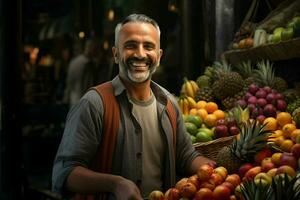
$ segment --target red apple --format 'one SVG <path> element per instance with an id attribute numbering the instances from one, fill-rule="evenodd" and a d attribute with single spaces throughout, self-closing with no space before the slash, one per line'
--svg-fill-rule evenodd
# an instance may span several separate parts
<path id="1" fill-rule="evenodd" d="M 213 195 L 213 191 L 211 189 L 207 188 L 200 188 L 196 193 L 193 199 L 194 200 L 214 200 Z"/>
<path id="2" fill-rule="evenodd" d="M 263 149 L 256 154 L 254 158 L 255 162 L 257 165 L 261 165 L 262 160 L 267 157 L 271 157 L 272 155 L 272 150 L 271 152 L 270 148 L 265 148 Z"/>
<path id="3" fill-rule="evenodd" d="M 274 163 L 272 162 L 267 162 L 261 165 L 262 169 L 263 172 L 267 172 L 272 169 L 276 167 Z"/>
<path id="4" fill-rule="evenodd" d="M 225 180 L 225 182 L 229 182 L 233 184 L 235 188 L 236 186 L 237 188 L 237 184 L 238 186 L 241 182 L 240 176 L 237 174 L 230 174 L 230 176 L 229 174 Z"/>
<path id="5" fill-rule="evenodd" d="M 186 177 L 181 179 L 176 183 L 175 187 L 176 189 L 181 190 L 182 186 L 186 183 L 187 183 L 188 177 L 187 179 Z"/>
<path id="6" fill-rule="evenodd" d="M 172 188 L 168 189 L 165 193 L 165 200 L 179 200 L 181 198 L 180 191 L 176 188 Z"/>
<path id="7" fill-rule="evenodd" d="M 210 177 L 212 174 L 214 169 L 211 165 L 207 164 L 203 164 L 205 165 L 201 165 L 197 171 L 197 175 L 200 181 L 207 181 Z"/>
<path id="8" fill-rule="evenodd" d="M 253 180 L 256 175 L 261 172 L 261 166 L 258 166 L 254 167 L 248 170 L 245 175 L 244 178 L 246 180 Z"/>
<path id="9" fill-rule="evenodd" d="M 200 188 L 201 181 L 199 179 L 197 175 L 192 175 L 194 176 L 189 177 L 187 181 L 188 182 L 190 182 L 196 186 L 197 190 Z"/>
<path id="10" fill-rule="evenodd" d="M 195 194 L 197 191 L 197 189 L 195 185 L 189 182 L 188 182 L 186 183 L 182 186 L 182 187 L 180 191 L 181 196 L 186 198 L 190 198 L 195 195 Z"/>
<path id="11" fill-rule="evenodd" d="M 215 186 L 220 185 L 223 181 L 223 179 L 221 175 L 217 173 L 213 173 L 209 179 L 208 182 L 209 182 L 215 185 Z"/>
<path id="12" fill-rule="evenodd" d="M 231 126 L 229 129 L 230 136 L 231 135 L 235 135 L 239 134 L 239 128 L 236 126 Z"/>
<path id="13" fill-rule="evenodd" d="M 214 131 L 214 135 L 216 138 L 227 137 L 228 135 L 228 129 L 226 125 L 219 125 L 215 127 Z"/>
<path id="14" fill-rule="evenodd" d="M 291 178 L 294 178 L 296 175 L 296 171 L 291 166 L 287 165 L 283 165 L 279 167 L 278 168 L 276 172 L 276 175 L 280 174 L 284 174 L 284 173 L 288 174 Z"/>
<path id="15" fill-rule="evenodd" d="M 228 182 L 224 181 L 226 182 L 224 182 L 220 185 L 224 185 L 230 189 L 231 193 L 233 193 L 235 189 L 235 187 L 232 183 Z"/>
<path id="16" fill-rule="evenodd" d="M 153 190 L 155 191 L 152 191 L 149 195 L 148 199 L 151 200 L 164 200 L 164 196 L 163 192 L 162 192 L 158 190 Z"/>
<path id="17" fill-rule="evenodd" d="M 296 159 L 300 158 L 300 144 L 298 143 L 297 143 L 293 145 L 291 149 L 291 152 Z"/>
<path id="18" fill-rule="evenodd" d="M 215 187 L 216 186 L 212 183 L 205 181 L 206 182 L 202 182 L 200 186 L 200 188 L 207 188 L 213 191 Z"/>
<path id="19" fill-rule="evenodd" d="M 242 164 L 238 171 L 239 175 L 241 178 L 244 177 L 244 176 L 248 170 L 254 167 L 255 166 L 251 163 L 245 163 L 243 164 Z"/>
<path id="20" fill-rule="evenodd" d="M 228 199 L 230 197 L 231 193 L 230 189 L 226 186 L 224 185 L 218 185 L 213 191 L 213 196 L 215 200 L 221 200 Z"/>
<path id="21" fill-rule="evenodd" d="M 284 152 L 280 158 L 280 166 L 284 165 L 288 165 L 294 169 L 296 170 L 298 166 L 297 159 L 290 153 L 288 153 Z"/>

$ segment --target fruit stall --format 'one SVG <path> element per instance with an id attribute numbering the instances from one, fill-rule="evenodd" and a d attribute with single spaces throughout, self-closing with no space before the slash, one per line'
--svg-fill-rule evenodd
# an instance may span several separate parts
<path id="1" fill-rule="evenodd" d="M 300 14 L 286 18 L 280 25 L 273 24 L 272 28 L 263 24 L 249 28 L 244 26 L 241 30 L 247 30 L 248 34 L 242 35 L 240 31 L 229 49 L 223 55 L 223 59 L 205 67 L 202 73 L 194 80 L 185 77 L 177 97 L 178 102 L 187 131 L 195 148 L 204 155 L 216 161 L 216 166 L 206 164 L 201 166 L 195 175 L 187 177 L 181 177 L 174 186 L 166 191 L 153 190 L 150 194 L 148 199 L 235 200 L 283 199 L 296 200 L 300 199 L 300 90 L 296 85 L 292 85 L 284 78 L 277 73 L 273 63 L 279 60 L 300 59 Z"/>

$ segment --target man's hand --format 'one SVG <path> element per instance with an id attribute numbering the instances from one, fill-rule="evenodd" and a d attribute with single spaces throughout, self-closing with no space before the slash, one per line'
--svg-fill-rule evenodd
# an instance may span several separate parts
<path id="1" fill-rule="evenodd" d="M 118 182 L 115 188 L 114 194 L 116 198 L 116 199 L 121 200 L 140 200 L 144 199 L 142 198 L 138 187 L 133 182 L 125 178 Z"/>

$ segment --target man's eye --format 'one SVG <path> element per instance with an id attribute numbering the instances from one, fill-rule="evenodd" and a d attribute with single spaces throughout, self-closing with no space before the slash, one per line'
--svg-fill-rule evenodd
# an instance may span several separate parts
<path id="1" fill-rule="evenodd" d="M 148 44 L 149 45 L 144 45 L 144 48 L 148 50 L 153 50 L 154 49 L 154 45 Z"/>
<path id="2" fill-rule="evenodd" d="M 125 44 L 124 48 L 125 47 L 127 49 L 131 49 L 135 48 L 135 45 L 133 44 Z"/>

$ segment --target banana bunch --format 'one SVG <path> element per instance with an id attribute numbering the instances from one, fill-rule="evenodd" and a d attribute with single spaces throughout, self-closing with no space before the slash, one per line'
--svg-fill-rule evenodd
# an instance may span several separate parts
<path id="1" fill-rule="evenodd" d="M 179 97 L 178 102 L 180 108 L 182 112 L 182 114 L 187 115 L 188 115 L 190 111 L 192 108 L 196 108 L 197 103 L 196 102 L 192 97 L 184 95 L 183 95 Z"/>
<path id="2" fill-rule="evenodd" d="M 188 80 L 185 76 L 184 80 L 184 84 L 183 82 L 180 93 L 183 95 L 190 97 L 194 99 L 195 99 L 195 95 L 196 93 L 199 89 L 198 85 L 197 84 L 194 80 Z"/>

